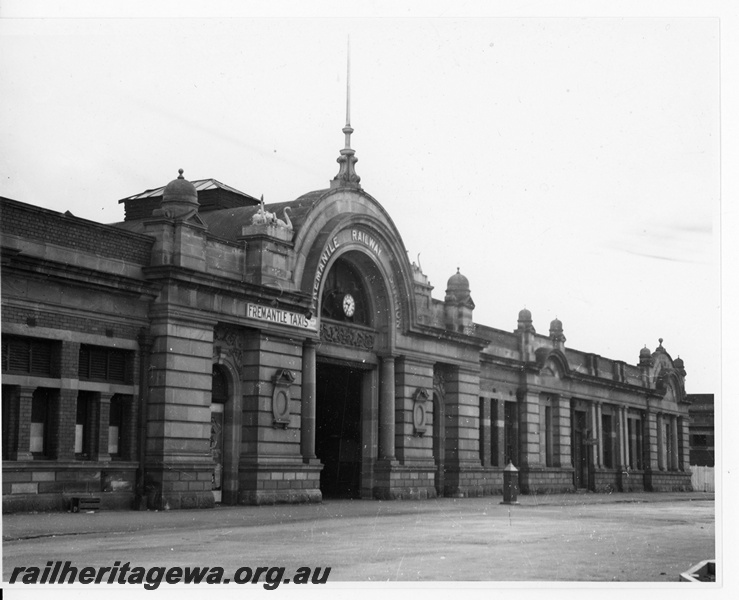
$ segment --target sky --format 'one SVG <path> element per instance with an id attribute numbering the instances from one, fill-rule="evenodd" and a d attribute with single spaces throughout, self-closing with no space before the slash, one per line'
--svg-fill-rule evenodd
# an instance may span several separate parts
<path id="1" fill-rule="evenodd" d="M 348 37 L 351 41 L 351 123 L 362 188 L 382 204 L 400 231 L 411 261 L 419 263 L 442 300 L 448 279 L 458 268 L 471 282 L 475 322 L 505 330 L 515 329 L 519 309 L 530 309 L 537 332 L 547 334 L 551 319 L 561 319 L 569 347 L 636 364 L 641 347 L 655 349 L 662 337 L 668 353 L 685 361 L 687 393 L 720 393 L 722 346 L 721 232 L 728 215 L 721 201 L 722 122 L 721 69 L 728 64 L 723 44 L 728 20 L 717 19 L 719 3 L 682 2 L 660 11 L 654 3 L 623 3 L 633 11 L 603 13 L 598 3 L 574 4 L 555 12 L 542 3 L 458 3 L 452 14 L 445 3 L 429 2 L 422 11 L 378 2 L 353 11 L 345 4 L 319 3 L 314 10 L 288 2 L 294 10 L 275 11 L 265 3 L 209 3 L 129 3 L 126 10 L 73 1 L 63 9 L 49 3 L 10 1 L 0 9 L 0 195 L 107 224 L 123 220 L 121 198 L 168 183 L 182 167 L 188 179 L 213 178 L 269 202 L 289 201 L 308 191 L 325 188 L 336 174 L 346 107 Z"/>

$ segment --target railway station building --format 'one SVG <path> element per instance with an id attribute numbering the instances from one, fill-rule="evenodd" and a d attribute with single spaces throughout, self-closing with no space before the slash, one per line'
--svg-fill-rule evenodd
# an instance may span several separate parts
<path id="1" fill-rule="evenodd" d="M 635 346 L 634 365 L 569 347 L 560 320 L 534 326 L 533 314 L 524 309 L 501 329 L 474 322 L 473 284 L 461 272 L 450 274 L 443 297 L 434 297 L 427 276 L 410 260 L 390 214 L 359 183 L 348 125 L 338 173 L 327 188 L 271 205 L 214 180 L 187 181 L 182 172 L 166 186 L 127 197 L 123 223 L 101 224 L 3 197 L 2 203 L 2 442 L 4 511 L 68 510 L 75 497 L 99 497 L 102 508 L 163 509 L 321 501 L 324 497 L 415 499 L 501 494 L 506 464 L 517 467 L 521 493 L 690 490 L 689 420 L 683 360 L 672 358 L 660 341 L 654 350 Z"/>

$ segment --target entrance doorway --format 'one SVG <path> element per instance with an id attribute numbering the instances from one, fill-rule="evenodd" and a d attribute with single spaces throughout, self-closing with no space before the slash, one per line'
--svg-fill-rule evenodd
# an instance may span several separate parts
<path id="1" fill-rule="evenodd" d="M 212 490 L 216 504 L 222 502 L 222 492 L 224 457 L 224 410 L 228 395 L 228 387 L 226 375 L 221 366 L 214 365 L 213 372 L 211 415 L 210 449 L 214 467 L 212 478 Z"/>
<path id="2" fill-rule="evenodd" d="M 361 401 L 363 372 L 350 367 L 318 363 L 316 367 L 316 455 L 324 465 L 321 473 L 320 482 L 321 491 L 324 497 L 343 498 L 360 498 L 362 448 L 361 441 Z"/>
<path id="3" fill-rule="evenodd" d="M 433 397 L 433 452 L 436 470 L 435 473 L 435 485 L 437 496 L 444 497 L 445 455 L 444 408 L 441 397 L 438 393 L 434 392 Z"/>
<path id="4" fill-rule="evenodd" d="M 588 489 L 588 455 L 589 447 L 587 443 L 588 434 L 586 426 L 586 412 L 576 410 L 572 412 L 571 420 L 572 422 L 572 461 L 574 469 L 574 484 L 576 489 Z"/>

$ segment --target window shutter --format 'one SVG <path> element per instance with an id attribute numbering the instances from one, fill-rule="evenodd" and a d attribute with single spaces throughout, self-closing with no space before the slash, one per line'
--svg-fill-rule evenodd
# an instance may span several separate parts
<path id="1" fill-rule="evenodd" d="M 124 382 L 126 378 L 126 356 L 124 353 L 117 351 L 110 351 L 109 358 L 109 364 L 108 379 L 112 381 Z"/>
<path id="2" fill-rule="evenodd" d="M 51 375 L 51 356 L 52 356 L 50 344 L 42 342 L 32 342 L 31 349 L 30 372 L 36 374 Z"/>

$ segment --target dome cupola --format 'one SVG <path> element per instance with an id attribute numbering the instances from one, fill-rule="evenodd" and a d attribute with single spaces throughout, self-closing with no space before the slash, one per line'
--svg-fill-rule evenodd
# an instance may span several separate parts
<path id="1" fill-rule="evenodd" d="M 179 169 L 179 173 L 178 177 L 167 184 L 163 191 L 162 202 L 162 208 L 166 209 L 171 208 L 188 210 L 193 208 L 197 209 L 199 205 L 197 191 L 192 183 L 187 180 L 183 177 L 183 169 Z"/>

